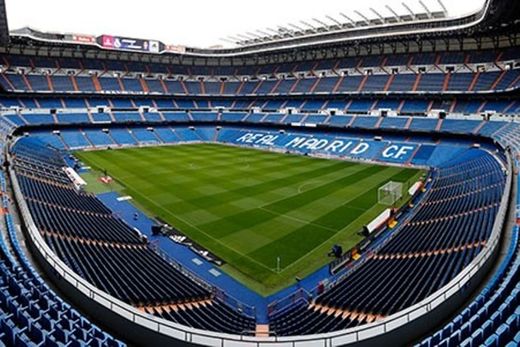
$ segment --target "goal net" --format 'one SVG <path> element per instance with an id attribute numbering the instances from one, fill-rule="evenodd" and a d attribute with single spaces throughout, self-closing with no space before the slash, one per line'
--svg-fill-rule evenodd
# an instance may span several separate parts
<path id="1" fill-rule="evenodd" d="M 402 196 L 403 184 L 399 182 L 390 181 L 378 189 L 378 200 L 379 204 L 385 205 L 389 206 L 392 205 L 399 200 Z"/>

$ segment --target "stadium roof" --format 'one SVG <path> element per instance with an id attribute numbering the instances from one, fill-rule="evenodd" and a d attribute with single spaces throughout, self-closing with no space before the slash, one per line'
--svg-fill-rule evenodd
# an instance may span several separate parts
<path id="1" fill-rule="evenodd" d="M 7 0 L 7 13 L 11 28 L 18 29 L 27 26 L 44 32 L 81 33 L 98 36 L 104 34 L 151 39 L 190 47 L 214 47 L 221 44 L 225 48 L 247 44 L 252 38 L 270 40 L 291 35 L 299 36 L 303 33 L 320 32 L 340 27 L 361 26 L 382 22 L 412 20 L 432 14 L 437 17 L 444 12 L 443 7 L 438 0 L 406 0 L 406 6 L 399 0 L 366 0 L 361 4 L 353 0 L 349 1 L 341 0 L 301 1 L 297 3 L 272 0 L 257 2 L 230 0 L 211 1 L 207 0 L 195 0 L 184 2 L 179 6 L 177 2 L 165 2 L 161 0 L 149 0 L 145 2 L 125 2 L 123 7 L 121 2 L 96 0 L 84 1 L 84 6 L 78 6 L 82 1 L 52 0 L 43 1 L 33 0 Z M 479 9 L 486 0 L 461 0 L 445 2 L 448 17 L 456 17 Z"/>
<path id="2" fill-rule="evenodd" d="M 264 38 L 259 34 L 254 38 L 241 33 L 234 43 L 235 47 L 221 47 L 199 48 L 168 43 L 160 38 L 151 39 L 147 36 L 132 36 L 132 29 L 124 36 L 113 35 L 109 32 L 97 31 L 104 34 L 77 34 L 61 32 L 44 32 L 27 27 L 11 31 L 11 44 L 2 48 L 10 52 L 25 52 L 24 54 L 77 56 L 94 57 L 108 59 L 126 59 L 162 62 L 172 64 L 216 64 L 233 65 L 248 62 L 281 62 L 330 57 L 342 57 L 363 52 L 397 52 L 430 50 L 446 46 L 447 41 L 459 46 L 466 45 L 492 48 L 501 42 L 508 42 L 514 38 L 520 27 L 520 3 L 515 0 L 486 0 L 473 11 L 455 16 L 445 5 L 446 0 L 408 0 L 410 2 L 389 6 L 371 7 L 367 10 L 352 10 L 357 17 L 344 11 L 321 19 L 316 15 L 312 21 L 302 20 L 309 25 L 304 28 L 304 23 L 294 22 L 271 28 Z M 198 19 L 199 31 L 184 30 L 190 34 L 207 30 Z M 86 12 L 81 20 L 93 22 Z M 124 16 L 124 10 L 120 16 L 126 18 L 122 23 L 127 23 L 130 19 Z M 417 11 L 413 9 L 411 3 L 419 4 Z M 143 25 L 134 25 L 134 30 L 141 29 Z M 103 24 L 102 18 L 96 18 L 95 22 Z M 115 18 L 112 12 L 111 21 L 120 22 Z M 374 0 L 365 0 L 366 5 Z M 135 37 L 148 37 L 143 40 Z M 290 32 L 287 27 L 295 29 Z"/>

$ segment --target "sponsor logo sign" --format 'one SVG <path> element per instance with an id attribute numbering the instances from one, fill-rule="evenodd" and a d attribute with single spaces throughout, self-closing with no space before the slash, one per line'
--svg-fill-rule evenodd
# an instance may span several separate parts
<path id="1" fill-rule="evenodd" d="M 158 41 L 154 40 L 147 40 L 137 39 L 107 35 L 102 35 L 100 38 L 99 43 L 102 47 L 107 49 L 122 50 L 139 52 L 148 53 L 157 53 L 161 52 L 161 48 L 162 44 Z"/>
<path id="2" fill-rule="evenodd" d="M 74 43 L 89 44 L 95 44 L 96 42 L 96 37 L 91 35 L 77 34 L 72 34 L 71 37 L 71 41 L 76 42 Z"/>

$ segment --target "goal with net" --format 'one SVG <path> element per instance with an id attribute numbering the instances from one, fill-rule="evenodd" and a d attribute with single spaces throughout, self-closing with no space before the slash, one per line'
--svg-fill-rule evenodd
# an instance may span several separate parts
<path id="1" fill-rule="evenodd" d="M 390 181 L 378 189 L 378 202 L 383 205 L 390 206 L 396 203 L 402 196 L 403 187 L 403 183 L 398 182 Z"/>

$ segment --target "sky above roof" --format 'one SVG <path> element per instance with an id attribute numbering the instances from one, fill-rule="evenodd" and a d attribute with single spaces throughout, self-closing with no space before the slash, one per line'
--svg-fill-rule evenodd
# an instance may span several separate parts
<path id="1" fill-rule="evenodd" d="M 369 17 L 377 16 L 369 9 L 372 7 L 383 16 L 391 15 L 384 5 L 389 5 L 399 14 L 407 13 L 400 0 L 315 0 L 292 1 L 288 0 L 193 0 L 185 1 L 163 0 L 147 0 L 143 1 L 123 0 L 5 0 L 10 30 L 17 29 L 27 26 L 46 32 L 74 33 L 99 35 L 104 34 L 123 36 L 127 37 L 159 40 L 167 44 L 177 44 L 195 47 L 208 47 L 218 45 L 228 45 L 223 38 L 249 32 L 255 34 L 259 30 L 264 31 L 268 28 L 274 29 L 292 23 L 300 27 L 306 26 L 301 21 L 314 25 L 320 25 L 313 19 L 332 24 L 327 15 L 339 21 L 347 21 L 340 12 L 356 20 L 361 18 L 353 11 L 357 10 Z M 474 11 L 482 7 L 485 0 L 443 0 L 450 16 L 457 16 Z M 425 12 L 418 0 L 405 0 L 413 12 Z M 422 0 L 432 10 L 441 10 L 437 0 Z"/>

